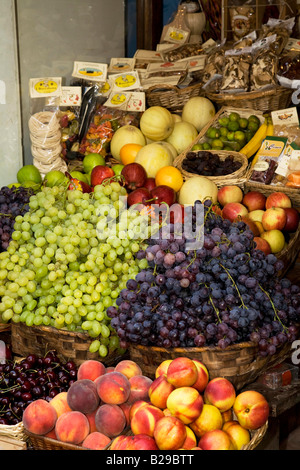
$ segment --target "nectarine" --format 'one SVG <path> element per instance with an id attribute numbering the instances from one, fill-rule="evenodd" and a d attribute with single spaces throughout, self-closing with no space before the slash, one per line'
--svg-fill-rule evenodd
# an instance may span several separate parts
<path id="1" fill-rule="evenodd" d="M 203 400 L 201 395 L 195 388 L 191 387 L 180 387 L 171 392 L 167 399 L 167 407 L 171 412 L 172 415 L 180 419 L 184 424 L 189 424 L 199 417 L 202 411 L 203 407 Z"/>
<path id="2" fill-rule="evenodd" d="M 198 377 L 198 373 L 197 368 L 193 360 L 186 357 L 178 357 L 173 359 L 168 367 L 167 372 L 167 381 L 175 387 L 190 386 L 194 385 Z"/>
<path id="3" fill-rule="evenodd" d="M 160 450 L 175 450 L 181 448 L 187 437 L 186 427 L 182 421 L 177 418 L 173 416 L 165 416 L 156 423 L 154 430 L 153 436 L 157 445 Z"/>
<path id="4" fill-rule="evenodd" d="M 253 390 L 248 390 L 250 391 L 245 391 L 238 394 L 234 403 L 233 408 L 235 414 L 241 426 L 249 430 L 255 430 L 262 426 L 267 422 L 269 414 L 269 405 L 267 401 L 264 396 L 260 393 Z"/>
<path id="5" fill-rule="evenodd" d="M 229 380 L 225 378 L 221 377 L 216 377 L 209 382 L 204 392 L 204 402 L 215 406 L 222 412 L 229 410 L 233 406 L 236 396 L 235 388 Z"/>

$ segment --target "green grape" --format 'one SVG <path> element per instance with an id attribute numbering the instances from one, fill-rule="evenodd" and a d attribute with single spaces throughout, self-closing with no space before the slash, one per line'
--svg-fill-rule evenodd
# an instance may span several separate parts
<path id="1" fill-rule="evenodd" d="M 94 353 L 96 353 L 99 349 L 101 344 L 99 340 L 95 340 L 93 341 L 92 341 L 89 347 L 89 352 Z"/>

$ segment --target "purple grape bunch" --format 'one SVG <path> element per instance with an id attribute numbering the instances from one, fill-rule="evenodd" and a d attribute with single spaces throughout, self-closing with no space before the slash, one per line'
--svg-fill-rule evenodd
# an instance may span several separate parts
<path id="1" fill-rule="evenodd" d="M 137 257 L 147 259 L 149 267 L 138 273 L 134 279 L 128 280 L 126 288 L 121 291 L 115 305 L 108 308 L 107 313 L 111 320 L 111 325 L 118 333 L 121 348 L 128 348 L 130 344 L 163 347 L 167 349 L 179 347 L 218 347 L 223 349 L 231 345 L 249 341 L 257 343 L 260 356 L 274 355 L 284 343 L 294 341 L 297 337 L 297 325 L 300 319 L 300 288 L 285 278 L 280 279 L 279 275 L 283 268 L 283 262 L 273 254 L 267 255 L 255 248 L 254 235 L 247 225 L 242 221 L 232 223 L 214 212 L 210 201 L 204 201 L 204 235 L 202 248 L 188 251 L 185 246 L 192 241 L 183 235 L 178 236 L 176 224 L 167 224 L 170 235 L 166 240 L 162 227 L 157 238 L 148 240 L 147 250 L 137 252 Z M 193 208 L 193 230 L 196 234 L 196 206 L 202 202 L 196 201 Z"/>
<path id="2" fill-rule="evenodd" d="M 3 186 L 0 190 L 0 252 L 5 251 L 7 248 L 11 239 L 11 235 L 14 229 L 15 218 L 19 215 L 24 215 L 29 209 L 29 205 L 28 205 L 30 197 L 34 194 L 34 190 L 31 188 L 21 187 L 23 186 L 17 187 L 13 186 L 11 187 Z"/>
<path id="3" fill-rule="evenodd" d="M 40 399 L 50 400 L 59 393 L 67 391 L 72 384 L 77 380 L 77 365 L 72 361 L 61 361 L 57 355 L 56 351 L 48 351 L 44 357 L 38 356 L 34 354 L 30 354 L 19 362 L 12 360 L 8 360 L 0 364 L 0 424 L 11 425 L 18 424 L 22 419 L 23 413 L 26 407 L 33 401 Z"/>

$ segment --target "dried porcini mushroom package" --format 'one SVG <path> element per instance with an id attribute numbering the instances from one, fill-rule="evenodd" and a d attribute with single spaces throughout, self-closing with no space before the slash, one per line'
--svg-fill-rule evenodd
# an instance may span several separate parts
<path id="1" fill-rule="evenodd" d="M 290 18 L 285 20 L 270 18 L 266 24 L 262 25 L 261 33 L 259 39 L 266 38 L 275 34 L 276 34 L 276 38 L 270 46 L 274 52 L 278 55 L 280 55 L 288 42 L 295 24 L 295 18 Z"/>
<path id="2" fill-rule="evenodd" d="M 240 50 L 227 50 L 225 53 L 225 61 L 223 70 L 223 74 L 222 83 L 220 89 L 221 92 L 245 92 L 249 90 L 250 69 L 252 61 L 251 52 L 251 48 L 244 48 Z"/>
<path id="3" fill-rule="evenodd" d="M 211 92 L 218 91 L 220 84 L 220 78 L 222 76 L 224 65 L 225 59 L 224 61 L 225 47 L 225 41 L 216 46 L 211 49 L 207 55 L 206 62 L 202 78 L 203 86 L 205 90 Z"/>
<path id="4" fill-rule="evenodd" d="M 253 50 L 253 62 L 251 67 L 250 76 L 250 91 L 257 91 L 275 86 L 278 84 L 276 76 L 277 76 L 278 66 L 278 57 L 272 49 L 272 45 L 276 39 L 276 35 L 272 35 L 259 41 L 254 45 Z"/>

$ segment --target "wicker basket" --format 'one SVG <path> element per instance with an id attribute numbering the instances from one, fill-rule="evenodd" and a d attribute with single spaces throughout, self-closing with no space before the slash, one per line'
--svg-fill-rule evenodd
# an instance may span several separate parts
<path id="1" fill-rule="evenodd" d="M 262 192 L 267 196 L 276 191 L 284 192 L 291 199 L 293 206 L 300 209 L 300 189 L 295 188 L 291 188 L 283 185 L 265 185 L 261 183 L 257 183 L 249 179 L 250 171 L 249 171 L 247 176 L 247 180 L 245 184 L 245 188 L 249 191 L 258 191 Z"/>
<path id="2" fill-rule="evenodd" d="M 144 375 L 151 377 L 155 377 L 156 368 L 164 361 L 181 357 L 188 357 L 192 359 L 197 359 L 204 363 L 208 370 L 210 379 L 221 376 L 227 378 L 234 386 L 238 391 L 246 385 L 256 380 L 259 375 L 267 369 L 282 362 L 291 355 L 291 344 L 287 343 L 273 356 L 262 357 L 258 355 L 258 346 L 250 342 L 246 342 L 228 346 L 225 350 L 217 347 L 189 348 L 178 348 L 168 349 L 152 346 L 143 346 L 131 344 L 129 348 L 129 355 L 131 359 L 139 364 L 142 369 Z"/>
<path id="3" fill-rule="evenodd" d="M 89 352 L 89 347 L 93 339 L 83 332 L 74 332 L 47 326 L 28 326 L 23 323 L 12 323 L 11 328 L 11 340 L 13 353 L 20 356 L 25 356 L 32 353 L 37 355 L 42 356 L 49 350 L 55 350 L 62 360 L 72 360 L 78 366 L 83 362 L 90 359 L 102 361 L 107 366 L 115 365 L 120 360 L 125 357 L 117 350 L 111 352 L 104 358 L 100 358 L 99 354 Z"/>
<path id="4" fill-rule="evenodd" d="M 29 442 L 29 446 L 35 450 L 64 450 L 68 451 L 75 450 L 88 450 L 81 446 L 62 442 L 52 438 L 34 434 L 29 432 L 30 431 L 25 430 L 26 435 Z"/>
<path id="5" fill-rule="evenodd" d="M 221 160 L 225 160 L 229 155 L 233 155 L 234 161 L 237 161 L 241 163 L 241 167 L 233 173 L 227 175 L 217 176 L 205 176 L 214 182 L 217 186 L 221 186 L 225 184 L 240 184 L 246 181 L 246 177 L 248 165 L 248 160 L 246 156 L 238 152 L 233 152 L 218 150 L 209 150 L 210 153 L 214 154 L 218 154 Z M 177 156 L 173 164 L 173 165 L 180 170 L 185 180 L 192 178 L 190 177 L 198 176 L 197 174 L 188 172 L 181 167 L 189 151 L 186 151 Z"/>
<path id="6" fill-rule="evenodd" d="M 269 112 L 287 108 L 290 104 L 293 91 L 294 90 L 282 87 L 277 87 L 268 90 L 257 92 L 256 91 L 250 92 L 232 94 L 226 93 L 206 93 L 206 97 L 215 103 L 219 106 L 225 106 L 249 108 L 265 112 Z"/>
<path id="7" fill-rule="evenodd" d="M 17 423 L 19 424 L 11 425 L 7 425 L 1 424 L 0 427 L 0 436 L 2 437 L 6 437 L 26 442 L 28 439 L 22 422 Z"/>
<path id="8" fill-rule="evenodd" d="M 156 85 L 149 87 L 146 91 L 146 100 L 148 106 L 160 106 L 164 107 L 168 109 L 172 112 L 180 112 L 187 101 L 191 98 L 197 96 L 204 96 L 204 92 L 202 90 L 202 83 L 199 83 L 183 88 L 176 86 L 161 84 L 163 85 Z"/>

